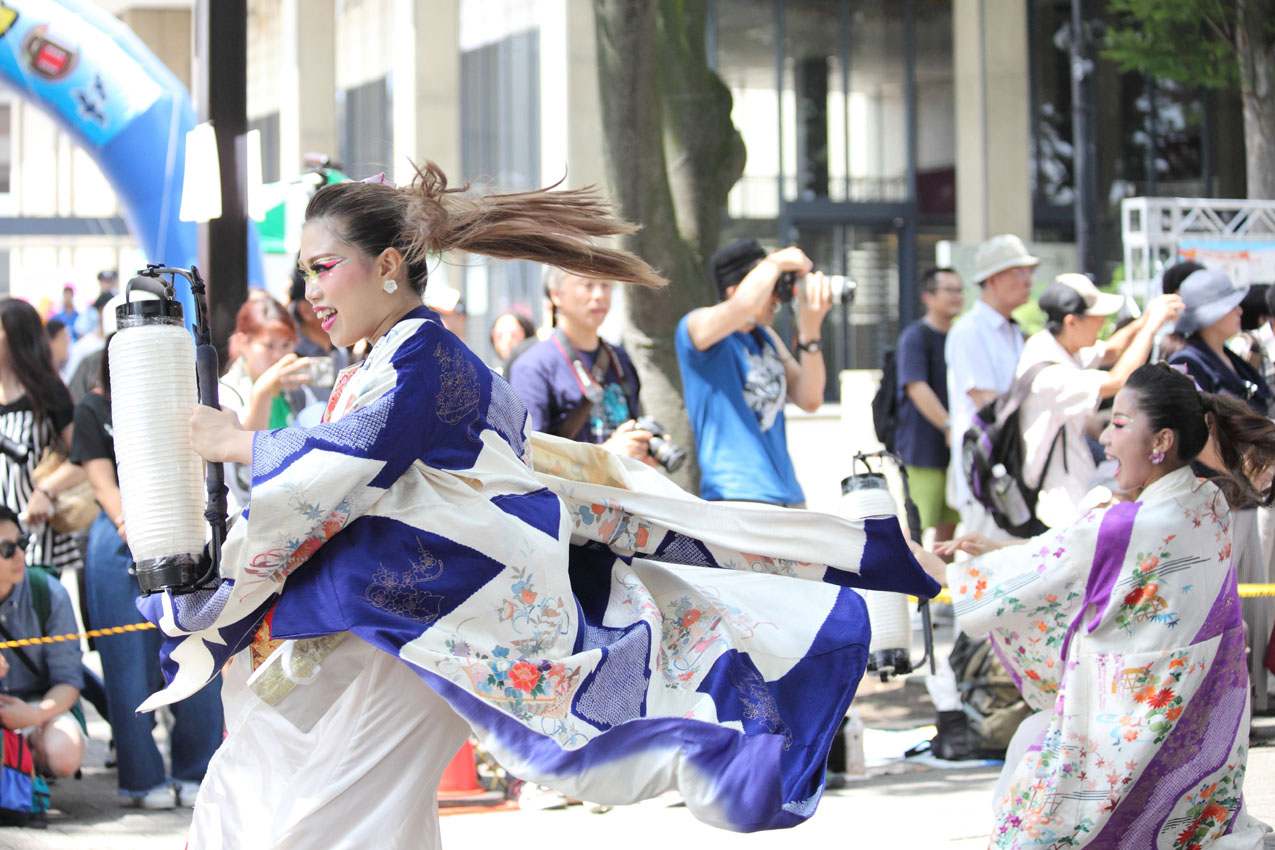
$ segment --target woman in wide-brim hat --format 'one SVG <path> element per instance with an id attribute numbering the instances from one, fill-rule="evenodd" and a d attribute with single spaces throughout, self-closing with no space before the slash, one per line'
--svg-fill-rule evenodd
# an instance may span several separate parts
<path id="1" fill-rule="evenodd" d="M 1184 302 L 1184 310 L 1177 322 L 1177 332 L 1187 337 L 1185 347 L 1170 357 L 1170 363 L 1186 365 L 1190 374 L 1202 391 L 1234 396 L 1244 401 L 1259 415 L 1268 415 L 1272 397 L 1271 391 L 1258 371 L 1226 347 L 1226 342 L 1241 331 L 1241 303 L 1250 288 L 1246 285 L 1237 285 L 1224 272 L 1214 269 L 1204 269 L 1193 273 L 1183 282 L 1179 292 Z"/>

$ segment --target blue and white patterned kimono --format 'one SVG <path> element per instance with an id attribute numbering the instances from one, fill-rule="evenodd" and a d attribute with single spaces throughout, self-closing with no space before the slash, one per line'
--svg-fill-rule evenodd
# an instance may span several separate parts
<path id="1" fill-rule="evenodd" d="M 933 596 L 938 586 L 915 564 L 895 519 L 851 521 L 805 511 L 700 501 L 645 466 L 584 445 L 528 434 L 524 407 L 505 384 L 422 307 L 379 340 L 362 366 L 341 374 L 323 425 L 256 434 L 250 514 L 234 524 L 225 543 L 220 590 L 183 597 L 156 594 L 143 605 L 169 638 L 163 658 L 170 685 L 142 706 L 148 710 L 191 694 L 251 642 L 256 669 L 245 685 L 302 731 L 318 724 L 345 687 L 314 688 L 350 635 L 400 659 L 462 718 L 502 764 L 517 775 L 599 803 L 626 803 L 678 788 L 697 818 L 740 831 L 792 826 L 811 816 L 820 797 L 829 745 L 865 668 L 870 631 L 864 604 L 850 586 Z"/>

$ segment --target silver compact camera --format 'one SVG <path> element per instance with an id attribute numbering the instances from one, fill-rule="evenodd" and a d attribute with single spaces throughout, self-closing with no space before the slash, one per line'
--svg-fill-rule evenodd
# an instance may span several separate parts
<path id="1" fill-rule="evenodd" d="M 853 303 L 857 286 L 855 281 L 843 275 L 826 275 L 830 284 L 831 300 L 834 305 Z M 798 283 L 804 276 L 799 277 L 796 272 L 788 271 L 781 274 L 776 282 L 774 291 L 782 303 L 791 303 L 795 296 L 795 290 Z"/>

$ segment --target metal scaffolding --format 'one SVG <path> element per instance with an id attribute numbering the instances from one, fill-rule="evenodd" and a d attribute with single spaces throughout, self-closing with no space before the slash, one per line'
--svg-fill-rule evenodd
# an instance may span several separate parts
<path id="1" fill-rule="evenodd" d="M 1142 298 L 1159 293 L 1159 276 L 1165 267 L 1187 257 L 1181 252 L 1186 243 L 1218 243 L 1233 248 L 1233 256 L 1228 263 L 1228 271 L 1241 283 L 1275 283 L 1275 201 L 1230 199 L 1135 197 L 1123 199 L 1121 213 L 1125 276 L 1121 289 L 1123 293 Z"/>

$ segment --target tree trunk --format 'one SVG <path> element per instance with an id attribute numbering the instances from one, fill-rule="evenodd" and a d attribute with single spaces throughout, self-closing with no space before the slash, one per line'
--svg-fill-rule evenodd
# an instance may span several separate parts
<path id="1" fill-rule="evenodd" d="M 625 246 L 666 275 L 671 285 L 664 291 L 631 287 L 625 292 L 624 343 L 641 376 L 643 409 L 669 429 L 676 442 L 693 454 L 694 443 L 684 406 L 674 340 L 677 321 L 690 310 L 716 302 L 715 290 L 705 275 L 704 262 L 716 247 L 728 191 L 743 171 L 744 142 L 730 120 L 731 97 L 727 88 L 708 66 L 704 38 L 706 0 L 595 0 L 599 75 L 608 173 L 622 215 L 644 226 L 638 233 L 625 239 Z M 674 479 L 695 493 L 698 489 L 698 473 L 693 462 Z"/>
<path id="2" fill-rule="evenodd" d="M 1275 12 L 1266 0 L 1238 0 L 1237 9 L 1236 47 L 1239 60 L 1246 146 L 1247 194 L 1250 199 L 1275 200 L 1275 34 Z"/>

